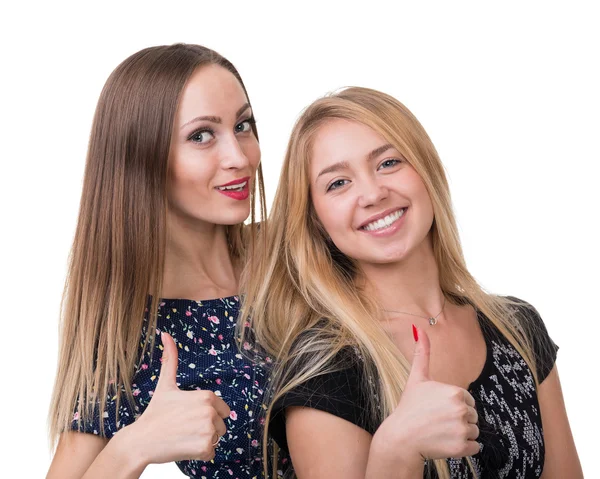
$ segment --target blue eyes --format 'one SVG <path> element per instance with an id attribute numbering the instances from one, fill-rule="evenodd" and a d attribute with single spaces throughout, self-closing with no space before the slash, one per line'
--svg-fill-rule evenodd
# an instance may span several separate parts
<path id="1" fill-rule="evenodd" d="M 237 133 L 241 133 L 251 131 L 251 126 L 253 122 L 251 118 L 242 122 L 237 125 L 236 126 L 234 130 Z"/>
<path id="2" fill-rule="evenodd" d="M 215 136 L 215 132 L 212 128 L 204 127 L 193 132 L 187 139 L 197 144 L 206 144 L 210 142 Z M 256 123 L 253 117 L 240 122 L 234 128 L 234 134 L 240 134 L 246 133 L 252 131 L 252 125 Z"/>
<path id="3" fill-rule="evenodd" d="M 393 158 L 388 158 L 380 163 L 377 168 L 377 171 L 381 171 L 381 170 L 393 168 L 402 163 L 403 159 Z M 334 181 L 328 185 L 326 190 L 327 192 L 335 190 L 340 188 L 344 186 L 350 182 L 350 180 L 344 179 L 339 179 Z"/>
<path id="4" fill-rule="evenodd" d="M 329 191 L 337 189 L 345 185 L 348 181 L 349 180 L 337 180 L 333 182 L 328 186 L 327 191 Z"/>
<path id="5" fill-rule="evenodd" d="M 194 143 L 203 144 L 207 143 L 209 141 L 213 138 L 214 138 L 214 131 L 210 129 L 205 129 L 194 132 L 189 138 L 189 140 L 193 141 Z"/>
<path id="6" fill-rule="evenodd" d="M 401 160 L 392 158 L 393 159 L 388 159 L 384 160 L 378 168 L 378 170 L 385 168 L 390 168 L 397 165 L 397 164 L 401 163 Z"/>

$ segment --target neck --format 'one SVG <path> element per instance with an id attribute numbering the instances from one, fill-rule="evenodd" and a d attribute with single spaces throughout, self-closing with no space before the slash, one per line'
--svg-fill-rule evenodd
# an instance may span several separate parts
<path id="1" fill-rule="evenodd" d="M 165 257 L 165 266 L 163 278 L 163 297 L 168 298 L 209 299 L 237 294 L 238 280 L 238 271 L 230 255 L 226 234 L 226 226 L 206 223 L 170 214 L 168 220 L 168 233 Z"/>
<path id="2" fill-rule="evenodd" d="M 421 247 L 399 262 L 388 264 L 377 264 L 361 265 L 367 291 L 376 297 L 383 310 L 410 313 L 425 316 L 437 315 L 440 311 L 444 302 L 444 297 L 439 282 L 439 273 L 429 238 Z"/>

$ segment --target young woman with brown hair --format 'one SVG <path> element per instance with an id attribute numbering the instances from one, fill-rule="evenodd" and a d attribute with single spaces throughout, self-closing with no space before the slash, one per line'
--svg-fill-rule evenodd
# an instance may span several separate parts
<path id="1" fill-rule="evenodd" d="M 147 48 L 129 57 L 112 72 L 100 96 L 91 132 L 80 209 L 63 302 L 59 363 L 50 415 L 52 440 L 60 438 L 48 478 L 138 477 L 148 464 L 175 461 L 188 477 L 255 477 L 261 473 L 258 425 L 254 412 L 260 408 L 265 379 L 263 370 L 243 359 L 236 346 L 234 333 L 238 307 L 238 278 L 246 256 L 252 250 L 256 201 L 265 215 L 259 144 L 252 110 L 241 76 L 230 62 L 210 49 L 195 45 L 180 44 Z M 252 222 L 247 227 L 243 224 L 250 213 Z"/>
<path id="2" fill-rule="evenodd" d="M 265 278 L 261 283 L 248 281 L 246 307 L 240 319 L 251 318 L 255 339 L 275 361 L 266 428 L 281 447 L 289 451 L 296 475 L 300 478 L 491 478 L 580 478 L 582 474 L 566 414 L 555 362 L 557 350 L 535 309 L 521 300 L 485 293 L 467 269 L 460 244 L 445 173 L 434 146 L 418 120 L 397 100 L 380 92 L 362 88 L 349 88 L 316 101 L 303 112 L 292 133 L 268 225 L 266 243 L 252 268 L 254 277 Z"/>

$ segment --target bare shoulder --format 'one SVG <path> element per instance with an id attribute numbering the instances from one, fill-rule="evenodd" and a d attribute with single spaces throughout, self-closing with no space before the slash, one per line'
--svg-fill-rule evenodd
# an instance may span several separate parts
<path id="1" fill-rule="evenodd" d="M 59 442 L 47 475 L 47 479 L 62 478 L 62 479 L 77 478 L 81 478 L 92 463 L 108 443 L 108 439 L 92 434 L 71 431 L 63 433 L 60 437 Z"/>
<path id="2" fill-rule="evenodd" d="M 371 434 L 351 422 L 329 413 L 312 408 L 300 407 L 291 407 L 286 410 L 286 432 L 289 450 L 296 474 L 299 479 L 340 478 L 348 479 L 357 478 L 364 478 L 368 461 L 370 446 L 372 438 Z"/>

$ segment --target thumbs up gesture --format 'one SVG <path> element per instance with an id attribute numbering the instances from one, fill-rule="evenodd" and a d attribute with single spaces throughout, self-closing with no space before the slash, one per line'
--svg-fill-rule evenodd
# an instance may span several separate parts
<path id="1" fill-rule="evenodd" d="M 399 404 L 395 410 L 382 424 L 376 434 L 386 434 L 385 442 L 394 444 L 395 451 L 402 451 L 403 459 L 408 459 L 415 465 L 425 459 L 443 459 L 453 457 L 462 457 L 474 455 L 480 451 L 480 447 L 476 440 L 479 435 L 477 423 L 478 418 L 473 397 L 467 390 L 456 386 L 433 381 L 430 376 L 429 368 L 430 360 L 430 344 L 428 336 L 424 331 L 413 326 L 413 332 L 416 342 L 411 371 Z"/>
<path id="2" fill-rule="evenodd" d="M 184 460 L 197 460 L 208 461 L 214 458 L 216 446 L 220 437 L 226 433 L 226 427 L 223 420 L 229 416 L 230 410 L 226 403 L 211 391 L 182 391 L 178 388 L 176 380 L 178 364 L 178 352 L 174 341 L 168 333 L 162 333 L 161 338 L 164 347 L 160 374 L 155 391 L 148 407 L 136 422 L 124 429 L 137 428 L 136 438 L 143 443 L 142 449 L 147 463 L 161 463 Z"/>

